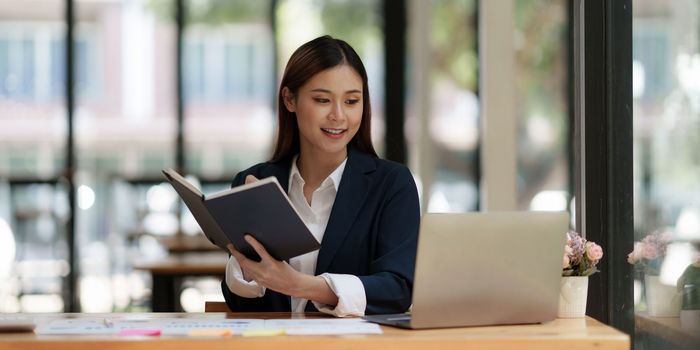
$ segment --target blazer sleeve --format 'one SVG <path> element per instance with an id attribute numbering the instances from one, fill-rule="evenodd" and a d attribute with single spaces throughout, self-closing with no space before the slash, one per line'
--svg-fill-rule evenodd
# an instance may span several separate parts
<path id="1" fill-rule="evenodd" d="M 370 274 L 359 277 L 364 286 L 367 300 L 366 314 L 376 314 L 399 313 L 407 311 L 411 304 L 411 300 L 420 216 L 419 201 L 416 186 L 410 171 L 405 167 L 398 167 L 397 175 L 390 188 L 386 193 L 386 199 L 378 214 L 378 223 L 373 258 L 369 266 Z"/>
<path id="2" fill-rule="evenodd" d="M 245 172 L 238 172 L 232 181 L 231 186 L 232 188 L 243 184 L 245 180 L 244 180 L 247 175 Z"/>

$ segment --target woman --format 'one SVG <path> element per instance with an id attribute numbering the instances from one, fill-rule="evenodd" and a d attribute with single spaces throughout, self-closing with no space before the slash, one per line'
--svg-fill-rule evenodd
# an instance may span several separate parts
<path id="1" fill-rule="evenodd" d="M 410 307 L 419 223 L 419 207 L 416 187 L 410 172 L 405 166 L 378 158 L 371 143 L 370 132 L 370 102 L 366 71 L 357 53 L 344 41 L 324 36 L 304 44 L 291 56 L 284 73 L 278 98 L 278 133 L 273 158 L 237 174 L 232 185 L 236 186 L 270 176 L 276 176 L 305 223 L 321 245 L 320 250 L 293 258 L 288 262 L 278 261 L 268 255 L 263 246 L 248 234 L 245 238 L 262 258 L 260 262 L 250 260 L 229 245 L 231 253 L 222 287 L 229 309 L 237 311 L 322 311 L 339 317 L 404 312 Z"/>

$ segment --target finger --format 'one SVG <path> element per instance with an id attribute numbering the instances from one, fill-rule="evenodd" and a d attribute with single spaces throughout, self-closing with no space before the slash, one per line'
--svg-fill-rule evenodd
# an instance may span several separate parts
<path id="1" fill-rule="evenodd" d="M 249 235 L 245 235 L 244 238 L 253 248 L 256 252 L 263 260 L 266 259 L 271 258 L 271 257 L 267 252 L 263 245 L 258 242 L 253 236 Z"/>
<path id="2" fill-rule="evenodd" d="M 248 258 L 244 255 L 235 249 L 235 245 L 234 247 L 233 244 L 228 244 L 227 247 L 231 253 L 235 258 L 241 266 L 247 263 Z"/>
<path id="3" fill-rule="evenodd" d="M 247 281 L 254 280 L 258 273 L 257 266 L 258 263 L 249 259 L 244 255 L 242 253 L 236 252 L 236 255 L 234 255 L 239 265 L 244 278 Z"/>
<path id="4" fill-rule="evenodd" d="M 251 175 L 247 175 L 245 179 L 245 182 L 246 184 L 251 183 L 258 181 L 258 180 L 255 176 Z"/>

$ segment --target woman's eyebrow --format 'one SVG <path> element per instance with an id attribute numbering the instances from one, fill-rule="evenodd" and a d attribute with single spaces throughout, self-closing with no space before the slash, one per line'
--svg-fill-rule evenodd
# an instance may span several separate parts
<path id="1" fill-rule="evenodd" d="M 317 92 L 328 93 L 332 93 L 330 90 L 321 88 L 315 88 L 317 89 L 312 89 L 311 92 Z M 353 89 L 345 92 L 346 94 L 353 93 L 362 93 L 362 91 L 357 89 Z"/>

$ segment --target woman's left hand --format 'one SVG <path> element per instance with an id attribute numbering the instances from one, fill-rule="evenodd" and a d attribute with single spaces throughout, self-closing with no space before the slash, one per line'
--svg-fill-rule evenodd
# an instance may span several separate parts
<path id="1" fill-rule="evenodd" d="M 253 248 L 261 258 L 260 262 L 252 261 L 233 248 L 231 252 L 239 263 L 246 278 L 256 281 L 259 285 L 286 295 L 295 296 L 298 292 L 303 277 L 301 273 L 292 268 L 287 262 L 277 260 L 271 256 L 262 245 L 254 238 L 250 235 L 245 235 L 244 238 Z"/>

